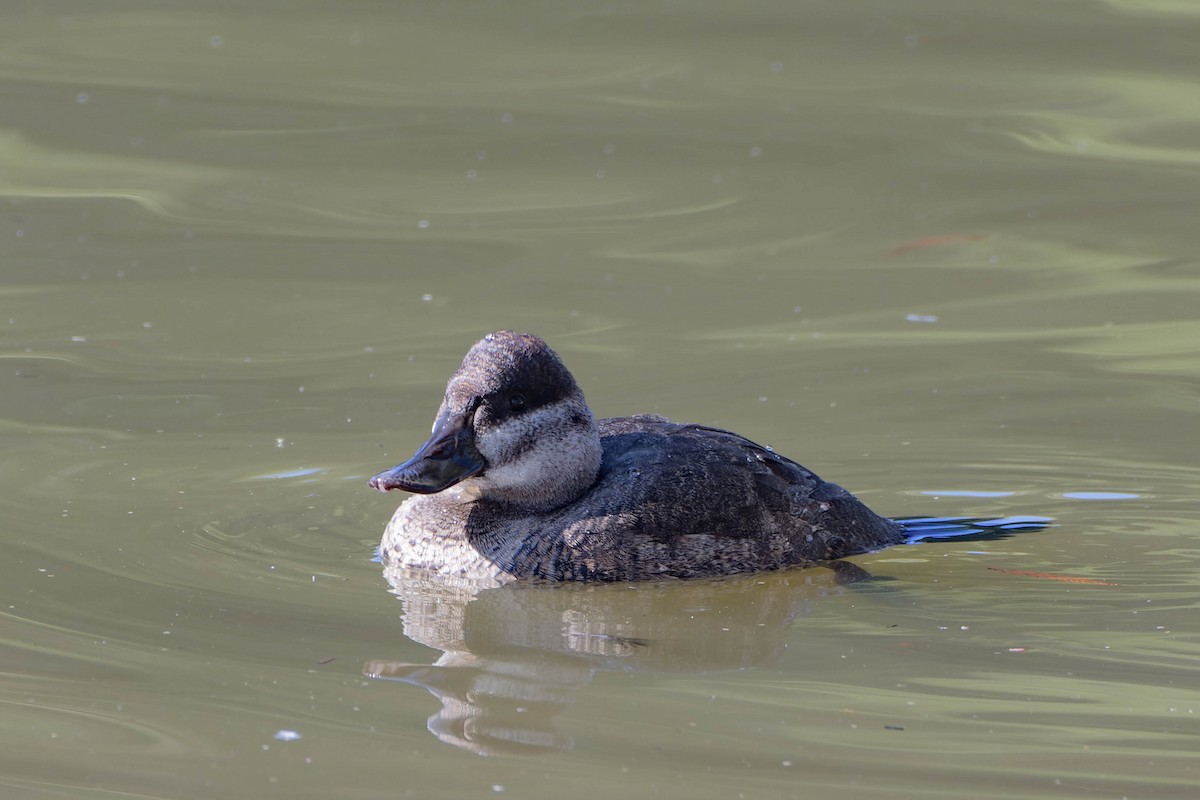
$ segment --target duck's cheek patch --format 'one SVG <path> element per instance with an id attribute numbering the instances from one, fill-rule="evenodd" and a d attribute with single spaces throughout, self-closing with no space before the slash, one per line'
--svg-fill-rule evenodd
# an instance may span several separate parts
<path id="1" fill-rule="evenodd" d="M 477 427 L 475 446 L 489 463 L 488 474 L 493 473 L 496 467 L 518 462 L 526 458 L 539 448 L 553 447 L 555 434 L 559 430 L 562 413 L 556 406 L 548 406 L 515 417 L 511 417 L 499 424 L 488 428 L 486 434 Z"/>
<path id="2" fill-rule="evenodd" d="M 536 458 L 526 457 L 515 461 L 511 461 L 498 466 L 494 466 L 487 470 L 485 477 L 493 486 L 500 487 L 536 486 L 547 479 L 547 470 L 545 465 L 540 463 Z"/>

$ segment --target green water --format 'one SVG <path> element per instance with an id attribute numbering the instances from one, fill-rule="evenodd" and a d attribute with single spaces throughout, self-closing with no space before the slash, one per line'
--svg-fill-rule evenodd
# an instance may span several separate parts
<path id="1" fill-rule="evenodd" d="M 1200 6 L 1179 0 L 1086 2 L 439 3 L 91 2 L 7 2 L 0 9 L 0 638 L 0 796 L 18 798 L 813 798 L 1192 798 L 1200 785 L 1200 465 L 1200 106 L 1196 102 Z M 536 331 L 564 356 L 600 416 L 647 412 L 734 429 L 795 458 L 888 515 L 1049 515 L 1056 527 L 996 542 L 922 544 L 855 559 L 883 581 L 846 588 L 821 569 L 665 586 L 509 587 L 468 597 L 416 580 L 386 580 L 371 553 L 399 497 L 370 492 L 366 477 L 407 457 L 427 434 L 445 380 L 472 341 L 499 326 Z"/>

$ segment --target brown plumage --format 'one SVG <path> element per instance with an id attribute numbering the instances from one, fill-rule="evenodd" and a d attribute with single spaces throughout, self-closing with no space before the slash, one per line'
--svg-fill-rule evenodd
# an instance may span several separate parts
<path id="1" fill-rule="evenodd" d="M 900 525 L 878 516 L 841 487 L 827 483 L 802 466 L 736 434 L 710 427 L 677 424 L 649 415 L 595 421 L 576 383 L 552 349 L 535 336 L 500 330 L 474 345 L 449 383 L 431 439 L 409 461 L 370 480 L 373 487 L 421 492 L 400 505 L 384 533 L 380 551 L 384 563 L 429 569 L 485 583 L 524 578 L 615 581 L 712 576 L 823 562 L 905 541 Z"/>

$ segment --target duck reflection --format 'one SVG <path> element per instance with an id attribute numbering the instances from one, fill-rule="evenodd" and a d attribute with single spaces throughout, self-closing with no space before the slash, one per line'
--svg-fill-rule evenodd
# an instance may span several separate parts
<path id="1" fill-rule="evenodd" d="M 844 561 L 826 567 L 706 580 L 649 584 L 512 584 L 488 588 L 449 584 L 424 572 L 392 567 L 384 571 L 392 590 L 402 600 L 404 633 L 412 640 L 443 652 L 432 665 L 372 659 L 362 669 L 368 677 L 400 681 L 425 688 L 441 702 L 441 708 L 428 719 L 428 730 L 445 743 L 483 755 L 534 753 L 571 748 L 572 736 L 559 728 L 559 718 L 572 703 L 575 691 L 601 670 L 689 673 L 770 665 L 786 646 L 788 624 L 821 597 L 870 576 L 865 571 Z"/>
<path id="2" fill-rule="evenodd" d="M 428 719 L 428 730 L 443 742 L 483 755 L 514 754 L 569 749 L 573 737 L 558 729 L 558 719 L 570 705 L 575 691 L 601 670 L 664 673 L 696 673 L 770 665 L 787 646 L 789 624 L 830 593 L 884 587 L 883 581 L 849 561 L 833 561 L 809 568 L 695 580 L 633 583 L 510 583 L 502 586 L 452 582 L 444 576 L 391 564 L 383 570 L 392 592 L 402 600 L 404 635 L 443 653 L 432 665 L 372 659 L 363 666 L 364 675 L 422 686 L 441 701 L 442 708 Z M 1002 518 L 924 517 L 898 519 L 911 544 L 942 540 L 990 542 L 1044 529 L 1053 523 L 1046 517 L 1015 516 Z"/>

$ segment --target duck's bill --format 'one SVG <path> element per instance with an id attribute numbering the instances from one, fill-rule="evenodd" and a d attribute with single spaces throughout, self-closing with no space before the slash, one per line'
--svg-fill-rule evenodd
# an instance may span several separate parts
<path id="1" fill-rule="evenodd" d="M 406 462 L 371 478 L 368 485 L 383 492 L 395 489 L 424 494 L 439 492 L 483 471 L 486 462 L 475 447 L 473 430 L 464 418 L 440 418 L 430 439 Z"/>

